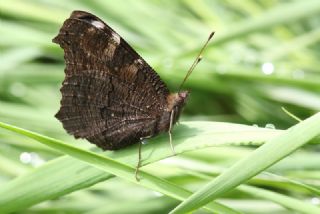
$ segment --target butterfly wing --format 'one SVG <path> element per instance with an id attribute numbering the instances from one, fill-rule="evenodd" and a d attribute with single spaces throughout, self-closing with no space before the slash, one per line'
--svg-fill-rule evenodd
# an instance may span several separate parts
<path id="1" fill-rule="evenodd" d="M 104 149 L 114 150 L 137 142 L 144 137 L 156 134 L 157 130 L 157 119 L 166 108 L 169 91 L 158 75 L 117 33 L 96 16 L 82 11 L 74 11 L 64 23 L 59 33 L 53 40 L 63 48 L 66 65 L 65 72 L 66 76 L 61 89 L 62 96 L 61 107 L 56 116 L 62 123 L 67 132 L 78 138 L 84 138 Z"/>

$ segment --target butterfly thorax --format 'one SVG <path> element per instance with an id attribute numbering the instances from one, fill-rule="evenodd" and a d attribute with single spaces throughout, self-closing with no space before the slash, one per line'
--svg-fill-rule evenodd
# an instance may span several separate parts
<path id="1" fill-rule="evenodd" d="M 183 108 L 187 101 L 187 100 L 189 93 L 188 91 L 181 91 L 183 92 L 173 93 L 167 96 L 167 110 L 163 112 L 160 118 L 159 122 L 159 126 L 158 128 L 162 131 L 160 132 L 167 131 L 168 131 L 170 126 L 171 114 L 173 114 L 172 116 L 172 120 L 171 122 L 173 126 L 176 122 L 177 122 L 179 118 Z"/>

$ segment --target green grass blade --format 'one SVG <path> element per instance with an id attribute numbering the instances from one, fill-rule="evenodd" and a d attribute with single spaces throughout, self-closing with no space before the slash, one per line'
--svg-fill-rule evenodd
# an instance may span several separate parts
<path id="1" fill-rule="evenodd" d="M 320 213 L 320 208 L 309 203 L 304 201 L 301 201 L 292 197 L 287 196 L 276 192 L 274 192 L 260 188 L 255 187 L 246 185 L 240 185 L 237 189 L 252 195 L 253 196 L 269 200 L 281 205 L 282 206 L 300 213 Z"/>
<path id="2" fill-rule="evenodd" d="M 67 13 L 64 13 L 63 10 L 56 8 L 52 7 L 48 7 L 48 5 L 42 4 L 37 3 L 30 1 L 13 0 L 9 4 L 4 2 L 0 2 L 0 8 L 3 13 L 16 17 L 20 17 L 24 19 L 29 19 L 37 21 L 48 22 L 59 24 L 62 22 L 67 15 Z"/>
<path id="3" fill-rule="evenodd" d="M 291 210 L 299 211 L 299 213 L 318 213 L 320 212 L 320 208 L 315 206 L 311 204 L 307 201 L 302 201 L 292 197 L 269 190 L 248 185 L 243 184 L 237 187 L 236 188 L 236 189 L 242 192 L 244 192 L 251 195 L 256 198 L 260 198 L 268 200 L 280 205 Z M 186 172 L 194 176 L 207 180 L 211 179 L 211 177 L 202 173 Z M 309 189 L 309 186 L 296 182 L 296 184 L 305 188 Z M 280 179 L 286 179 L 280 176 L 277 176 Z M 277 175 L 271 175 L 273 174 L 269 173 L 270 176 L 275 176 Z M 290 182 L 295 182 L 291 180 Z"/>
<path id="4" fill-rule="evenodd" d="M 0 127 L 13 131 L 36 140 L 52 148 L 81 160 L 93 166 L 122 178 L 140 185 L 162 193 L 168 196 L 182 200 L 188 197 L 191 193 L 173 184 L 144 172 L 139 174 L 143 178 L 138 184 L 134 177 L 134 168 L 110 158 L 66 144 L 61 141 L 0 122 Z M 58 164 L 50 163 L 48 164 L 54 167 L 42 166 L 29 176 L 22 176 L 3 187 L 0 191 L 0 205 L 0 212 L 10 212 L 21 209 L 28 205 L 41 201 L 44 198 L 38 198 L 34 197 L 40 192 L 55 191 L 52 186 L 44 189 L 38 187 L 39 183 L 43 182 L 41 174 L 52 174 L 56 170 L 61 170 L 61 160 Z M 254 127 L 239 125 L 234 125 L 230 124 L 229 127 L 236 133 L 236 129 L 241 130 L 248 133 L 243 135 L 247 137 L 255 131 L 258 131 L 256 141 L 260 137 L 260 142 L 263 131 L 270 137 L 273 134 L 278 134 L 276 130 L 261 129 Z M 229 130 L 224 133 L 220 133 L 216 125 L 217 139 L 220 135 L 220 142 L 213 142 L 221 145 L 223 143 L 228 144 L 233 142 Z M 185 139 L 183 145 L 177 145 L 177 152 L 192 150 L 196 148 L 201 148 L 201 143 L 191 146 L 191 141 Z M 217 203 L 210 203 L 206 208 L 212 211 L 224 211 L 232 212 L 231 209 Z M 74 190 L 85 187 L 92 184 L 92 180 L 88 182 L 81 182 L 78 186 L 74 186 Z M 93 183 L 109 178 L 110 175 L 101 175 L 94 178 Z M 50 176 L 43 177 L 45 183 L 49 183 L 53 181 Z M 69 163 L 66 170 L 78 174 L 79 168 L 75 171 L 68 168 L 73 165 Z M 150 161 L 158 159 L 162 157 L 157 156 L 149 159 L 144 163 L 150 163 Z M 220 130 L 226 129 L 226 123 L 220 123 Z M 119 156 L 125 157 L 129 154 L 125 151 Z M 165 154 L 163 157 L 170 156 L 159 149 L 156 150 Z M 131 154 L 136 153 L 136 150 L 129 149 Z M 204 128 L 207 126 L 202 126 L 203 132 L 209 132 Z M 238 134 L 233 134 L 233 138 L 237 137 L 240 139 Z M 202 140 L 202 146 L 209 146 Z M 56 197 L 59 195 L 55 192 L 51 197 Z M 59 181 L 63 180 L 59 172 Z M 221 140 L 222 135 L 225 134 L 225 139 Z M 62 188 L 64 194 L 67 190 L 66 188 Z M 198 129 L 201 128 L 201 123 L 198 123 Z M 22 194 L 24 190 L 30 194 Z M 39 182 L 30 182 L 38 179 Z M 158 144 L 148 146 L 156 147 Z M 130 157 L 127 161 L 132 163 Z M 187 133 L 192 135 L 192 130 Z M 202 123 L 204 124 L 208 125 L 211 123 Z M 191 123 L 190 127 L 195 123 Z M 243 138 L 240 142 L 244 142 Z M 46 170 L 54 170 L 49 172 Z M 186 127 L 180 126 L 185 129 Z M 233 213 L 237 213 L 235 210 Z"/>
<path id="5" fill-rule="evenodd" d="M 320 113 L 318 113 L 313 116 L 292 127 L 282 134 L 270 140 L 247 157 L 239 161 L 222 174 L 195 193 L 189 198 L 176 207 L 171 213 L 186 213 L 196 209 L 215 199 L 215 198 L 237 186 L 243 182 L 256 175 L 280 160 L 290 154 L 313 138 L 320 134 Z"/>
<path id="6" fill-rule="evenodd" d="M 259 16 L 255 18 L 247 18 L 249 19 L 238 23 L 234 26 L 229 26 L 226 31 L 217 32 L 214 40 L 215 41 L 208 45 L 211 47 L 230 41 L 237 39 L 240 37 L 250 34 L 250 33 L 268 29 L 282 24 L 288 24 L 301 19 L 308 17 L 315 16 L 320 10 L 320 3 L 316 0 L 312 0 L 305 2 L 297 1 L 293 3 L 281 4 L 281 6 L 268 10 Z M 187 55 L 196 53 L 199 49 L 199 45 L 191 50 L 184 52 L 183 55 Z"/>

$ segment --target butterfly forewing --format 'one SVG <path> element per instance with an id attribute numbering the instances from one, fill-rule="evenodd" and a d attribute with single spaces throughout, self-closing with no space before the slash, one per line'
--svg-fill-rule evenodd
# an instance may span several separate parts
<path id="1" fill-rule="evenodd" d="M 94 15 L 81 11 L 75 11 L 64 23 L 58 35 L 53 41 L 59 44 L 64 49 L 66 66 L 65 72 L 66 76 L 61 89 L 62 96 L 61 107 L 56 116 L 62 123 L 66 130 L 77 138 L 84 138 L 104 149 L 118 149 L 137 142 L 142 138 L 151 135 L 156 128 L 158 119 L 167 106 L 168 89 L 156 73 L 122 38 L 101 20 Z"/>

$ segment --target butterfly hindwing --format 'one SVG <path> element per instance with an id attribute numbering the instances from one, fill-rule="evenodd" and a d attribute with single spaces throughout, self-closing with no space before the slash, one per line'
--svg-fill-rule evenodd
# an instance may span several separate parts
<path id="1" fill-rule="evenodd" d="M 166 107 L 167 103 L 168 89 L 157 74 L 120 36 L 101 20 L 95 16 L 86 12 L 74 11 L 64 23 L 58 35 L 53 41 L 59 44 L 64 49 L 66 66 L 65 72 L 66 76 L 61 89 L 62 96 L 61 107 L 56 116 L 62 123 L 66 130 L 77 138 L 84 138 L 104 149 L 118 149 L 127 145 L 135 143 L 141 138 L 151 134 L 157 124 L 157 118 Z"/>

